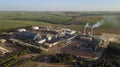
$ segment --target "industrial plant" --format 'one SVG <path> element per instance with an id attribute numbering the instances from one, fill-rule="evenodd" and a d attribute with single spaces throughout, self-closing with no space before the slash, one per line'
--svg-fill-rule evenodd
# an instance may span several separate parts
<path id="1" fill-rule="evenodd" d="M 27 28 L 21 28 L 17 29 L 13 32 L 11 32 L 3 37 L 10 38 L 8 39 L 0 39 L 0 43 L 5 43 L 7 41 L 12 44 L 19 45 L 27 47 L 31 49 L 31 48 L 35 48 L 35 49 L 43 51 L 45 53 L 50 53 L 51 49 L 52 50 L 54 51 L 51 53 L 55 53 L 54 50 L 55 49 L 61 52 L 70 53 L 78 57 L 84 58 L 84 59 L 88 60 L 93 59 L 97 59 L 101 57 L 103 53 L 104 49 L 103 51 L 102 48 L 106 48 L 110 41 L 118 42 L 119 44 L 120 40 L 120 36 L 115 34 L 103 33 L 105 34 L 100 35 L 96 35 L 94 29 L 99 27 L 103 23 L 97 22 L 97 23 L 91 26 L 88 22 L 83 29 L 85 29 L 80 33 L 77 31 L 70 29 L 61 27 L 54 28 L 51 26 L 34 26 Z M 0 49 L 1 54 L 3 55 L 7 53 L 12 52 L 8 49 L 6 49 L 1 47 Z"/>

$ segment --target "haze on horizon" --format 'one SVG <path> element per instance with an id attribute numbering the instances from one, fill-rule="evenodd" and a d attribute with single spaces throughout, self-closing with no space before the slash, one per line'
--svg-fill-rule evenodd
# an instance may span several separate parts
<path id="1" fill-rule="evenodd" d="M 120 0 L 0 0 L 0 11 L 120 11 Z"/>

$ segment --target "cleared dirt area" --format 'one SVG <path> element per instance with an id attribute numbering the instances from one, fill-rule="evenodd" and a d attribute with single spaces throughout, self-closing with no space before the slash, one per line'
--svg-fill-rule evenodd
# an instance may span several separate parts
<path id="1" fill-rule="evenodd" d="M 87 58 L 85 59 L 89 58 L 93 58 L 97 56 L 96 55 L 95 53 L 91 51 L 87 51 L 79 49 L 79 50 L 72 47 L 78 44 L 82 44 L 79 42 L 73 41 L 75 42 L 73 42 L 70 44 L 61 49 L 63 51 L 61 52 L 69 53 L 74 55 L 79 56 L 82 58 Z"/>
<path id="2" fill-rule="evenodd" d="M 60 51 L 61 47 L 57 46 L 52 46 L 54 47 L 48 48 L 48 50 L 47 54 L 54 54 L 62 52 Z"/>
<path id="3" fill-rule="evenodd" d="M 62 43 L 58 45 L 48 48 L 48 50 L 47 54 L 54 54 L 59 53 L 63 53 L 63 52 L 72 54 L 76 56 L 80 56 L 80 57 L 88 59 L 88 58 L 92 58 L 97 57 L 96 53 L 92 51 L 90 51 L 78 49 L 73 48 L 73 46 L 80 45 L 81 45 L 81 42 L 79 41 L 71 41 L 73 42 L 66 44 L 68 43 L 63 43 L 62 45 Z"/>

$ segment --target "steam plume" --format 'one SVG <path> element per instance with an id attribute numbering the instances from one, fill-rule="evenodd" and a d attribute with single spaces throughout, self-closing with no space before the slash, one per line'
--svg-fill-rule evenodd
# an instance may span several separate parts
<path id="1" fill-rule="evenodd" d="M 87 28 L 91 27 L 88 22 L 87 24 L 86 22 L 85 28 Z"/>
<path id="2" fill-rule="evenodd" d="M 102 25 L 104 23 L 98 22 L 92 26 L 92 28 L 96 28 Z"/>

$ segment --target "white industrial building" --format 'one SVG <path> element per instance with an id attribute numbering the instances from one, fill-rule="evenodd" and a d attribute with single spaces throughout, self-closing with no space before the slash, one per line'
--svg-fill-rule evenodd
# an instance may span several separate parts
<path id="1" fill-rule="evenodd" d="M 57 44 L 59 43 L 57 42 L 53 42 L 55 43 L 48 43 L 42 44 L 46 47 L 51 47 L 56 45 Z"/>
<path id="2" fill-rule="evenodd" d="M 18 32 L 22 32 L 27 30 L 23 28 L 22 29 L 18 29 Z"/>
<path id="3" fill-rule="evenodd" d="M 35 30 L 39 30 L 39 27 L 37 26 L 33 26 L 32 29 Z"/>
<path id="4" fill-rule="evenodd" d="M 38 41 L 35 41 L 37 42 L 35 43 L 42 44 L 46 42 L 46 39 L 42 39 Z"/>

